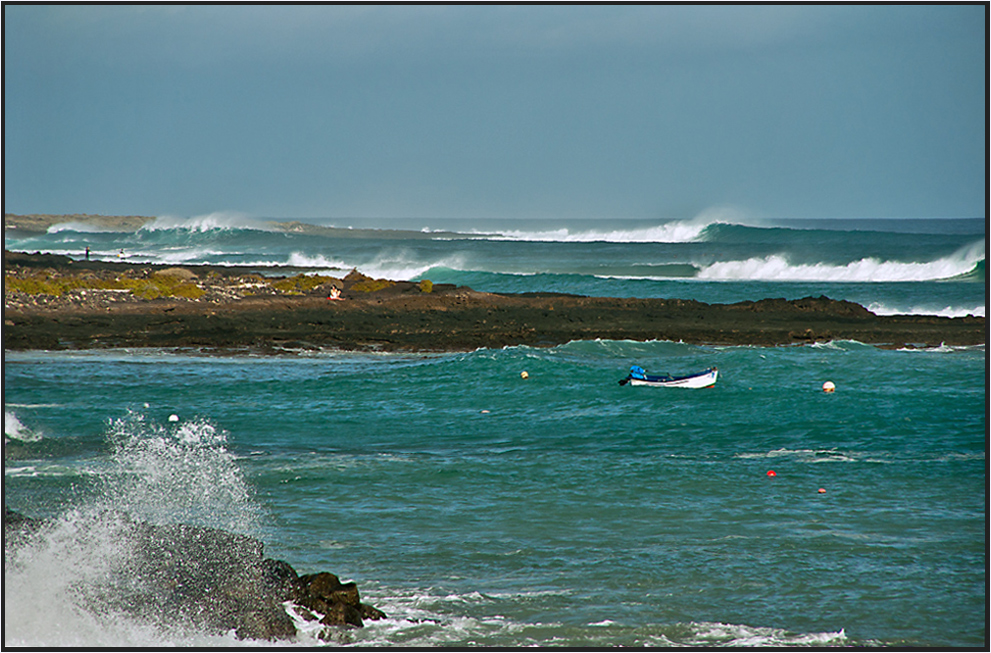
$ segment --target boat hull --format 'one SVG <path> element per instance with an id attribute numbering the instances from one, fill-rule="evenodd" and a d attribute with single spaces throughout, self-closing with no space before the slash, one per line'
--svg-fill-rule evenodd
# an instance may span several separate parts
<path id="1" fill-rule="evenodd" d="M 654 377 L 647 375 L 643 378 L 639 378 L 632 376 L 628 379 L 629 384 L 635 386 L 682 388 L 692 388 L 696 389 L 710 387 L 715 384 L 718 376 L 718 372 L 714 367 L 702 373 L 683 377 Z"/>

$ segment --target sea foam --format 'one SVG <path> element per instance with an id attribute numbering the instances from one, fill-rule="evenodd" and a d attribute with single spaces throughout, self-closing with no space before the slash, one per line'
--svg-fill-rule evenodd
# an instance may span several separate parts
<path id="1" fill-rule="evenodd" d="M 464 258 L 456 254 L 433 261 L 422 261 L 409 251 L 383 251 L 370 260 L 348 262 L 337 259 L 329 259 L 320 254 L 310 255 L 295 251 L 288 256 L 287 265 L 300 268 L 305 268 L 315 271 L 326 271 L 332 273 L 346 272 L 355 269 L 368 276 L 375 278 L 384 278 L 392 280 L 408 280 L 420 277 L 429 270 L 440 267 L 451 269 L 461 269 L 464 265 Z"/>
<path id="2" fill-rule="evenodd" d="M 36 442 L 44 438 L 41 433 L 28 428 L 20 421 L 15 413 L 5 410 L 4 417 L 5 437 L 10 439 L 25 442 Z"/>
<path id="3" fill-rule="evenodd" d="M 225 230 L 246 229 L 262 231 L 277 231 L 275 227 L 263 221 L 251 218 L 242 214 L 234 212 L 215 212 L 208 214 L 190 217 L 168 216 L 160 216 L 151 222 L 141 227 L 138 231 L 183 230 L 201 233 L 217 230 Z"/>
<path id="4" fill-rule="evenodd" d="M 981 239 L 948 256 L 926 262 L 883 261 L 875 258 L 865 258 L 842 265 L 826 263 L 794 264 L 787 255 L 779 254 L 736 261 L 722 261 L 702 267 L 698 274 L 698 279 L 713 280 L 811 281 L 842 282 L 889 282 L 930 281 L 950 279 L 970 273 L 980 261 L 984 260 L 985 240 Z"/>
<path id="5" fill-rule="evenodd" d="M 941 307 L 913 306 L 904 309 L 890 306 L 881 302 L 873 302 L 866 305 L 867 309 L 877 315 L 930 315 L 953 318 L 970 316 L 981 317 L 986 317 L 986 305 L 964 306 L 945 306 Z"/>
<path id="6" fill-rule="evenodd" d="M 254 531 L 260 514 L 233 456 L 226 449 L 226 433 L 204 420 L 181 421 L 163 426 L 145 419 L 143 415 L 133 413 L 110 422 L 107 435 L 114 449 L 109 468 L 103 472 L 96 497 L 70 508 L 45 524 L 31 541 L 5 555 L 4 579 L 5 645 L 94 647 L 99 646 L 229 646 L 239 644 L 233 633 L 213 635 L 189 631 L 184 624 L 171 622 L 166 614 L 156 622 L 137 619 L 120 603 L 141 592 L 140 581 L 124 573 L 132 550 L 133 521 L 198 524 L 242 533 Z M 5 431 L 11 429 L 5 412 Z"/>
<path id="7" fill-rule="evenodd" d="M 68 221 L 70 222 L 58 223 L 50 226 L 46 231 L 49 234 L 54 234 L 62 232 L 91 233 L 117 233 L 119 230 L 97 224 L 78 221 Z"/>
<path id="8" fill-rule="evenodd" d="M 609 229 L 573 230 L 569 228 L 563 228 L 543 230 L 501 230 L 490 236 L 493 239 L 518 241 L 553 242 L 600 242 L 623 243 L 685 243 L 699 240 L 705 230 L 713 222 L 694 221 L 675 221 L 659 225 L 628 229 Z"/>
<path id="9" fill-rule="evenodd" d="M 549 641 L 562 646 L 600 647 L 631 646 L 751 646 L 774 647 L 797 646 L 839 646 L 851 644 L 844 631 L 797 633 L 775 628 L 713 622 L 663 623 L 628 625 L 612 619 L 602 619 L 581 625 L 565 623 L 553 620 L 522 620 L 499 613 L 487 614 L 486 605 L 493 609 L 526 603 L 538 602 L 543 598 L 568 597 L 568 590 L 494 594 L 474 592 L 445 594 L 436 588 L 423 590 L 405 589 L 392 592 L 379 588 L 372 599 L 390 615 L 387 619 L 368 623 L 356 637 L 361 644 L 388 646 L 400 642 L 412 647 L 495 645 L 517 647 L 545 645 Z M 473 614 L 466 614 L 466 606 L 477 606 L 482 609 L 468 610 Z"/>

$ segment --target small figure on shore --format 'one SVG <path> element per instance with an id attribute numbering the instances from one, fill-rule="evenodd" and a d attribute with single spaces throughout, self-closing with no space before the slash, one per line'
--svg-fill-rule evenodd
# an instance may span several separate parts
<path id="1" fill-rule="evenodd" d="M 123 260 L 125 255 L 124 253 L 124 249 L 121 249 L 118 254 L 118 259 Z"/>
<path id="2" fill-rule="evenodd" d="M 344 300 L 339 289 L 335 286 L 333 286 L 327 299 L 330 300 Z"/>
<path id="3" fill-rule="evenodd" d="M 90 260 L 90 248 L 87 246 L 85 249 L 85 260 L 88 261 Z"/>

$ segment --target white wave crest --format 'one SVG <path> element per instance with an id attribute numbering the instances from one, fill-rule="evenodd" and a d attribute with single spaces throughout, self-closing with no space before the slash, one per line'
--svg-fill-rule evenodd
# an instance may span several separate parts
<path id="1" fill-rule="evenodd" d="M 353 267 L 340 260 L 331 260 L 319 254 L 315 255 L 310 255 L 297 251 L 292 251 L 289 256 L 286 264 L 293 267 L 306 268 L 322 271 L 334 271 L 349 270 Z"/>
<path id="2" fill-rule="evenodd" d="M 744 625 L 706 622 L 694 622 L 689 625 L 693 632 L 685 643 L 692 646 L 727 646 L 762 647 L 842 645 L 847 642 L 845 631 L 810 633 L 792 633 L 780 629 L 764 627 L 753 627 Z"/>
<path id="3" fill-rule="evenodd" d="M 508 602 L 539 600 L 543 597 L 567 596 L 568 591 L 554 591 L 493 594 L 474 592 L 462 594 L 446 594 L 433 588 L 425 590 L 408 589 L 385 592 L 380 588 L 372 588 L 368 598 L 374 605 L 379 606 L 389 615 L 386 619 L 368 622 L 361 634 L 363 644 L 382 646 L 404 645 L 416 648 L 443 646 L 478 646 L 480 642 L 512 648 L 543 646 L 549 642 L 556 645 L 590 647 L 594 649 L 622 646 L 707 647 L 744 646 L 771 647 L 800 646 L 841 646 L 850 643 L 844 631 L 797 633 L 774 628 L 712 622 L 626 625 L 610 619 L 602 619 L 579 626 L 550 621 L 521 621 L 506 616 L 500 609 Z M 291 612 L 301 633 L 301 640 L 311 639 L 316 643 L 317 622 L 306 622 Z M 464 616 L 465 604 L 473 607 L 473 616 Z"/>
<path id="4" fill-rule="evenodd" d="M 410 280 L 422 276 L 429 270 L 436 267 L 441 267 L 453 269 L 463 269 L 464 265 L 463 257 L 459 255 L 454 255 L 434 261 L 421 261 L 404 254 L 382 254 L 374 260 L 358 267 L 363 273 L 375 278 L 384 278 L 396 280 Z"/>
<path id="5" fill-rule="evenodd" d="M 218 249 L 200 248 L 195 248 L 182 248 L 168 249 L 158 252 L 138 252 L 133 255 L 137 257 L 143 257 L 163 263 L 172 264 L 180 264 L 189 262 L 198 263 L 205 261 L 210 257 L 220 256 L 224 256 L 229 253 Z"/>
<path id="6" fill-rule="evenodd" d="M 746 459 L 787 459 L 797 462 L 814 464 L 819 463 L 852 462 L 857 462 L 860 458 L 861 454 L 853 452 L 842 452 L 835 449 L 793 449 L 782 448 L 771 451 L 751 453 L 739 453 L 734 455 L 735 458 Z"/>
<path id="7" fill-rule="evenodd" d="M 982 351 L 985 349 L 985 345 L 981 345 L 947 346 L 944 341 L 939 346 L 927 347 L 902 347 L 897 350 L 901 352 L 906 352 L 947 353 L 953 353 L 973 350 Z"/>
<path id="8" fill-rule="evenodd" d="M 18 418 L 15 413 L 5 410 L 4 419 L 5 436 L 13 440 L 17 440 L 23 442 L 35 442 L 39 441 L 43 438 L 42 434 L 24 426 Z"/>
<path id="9" fill-rule="evenodd" d="M 81 233 L 112 233 L 119 232 L 119 230 L 93 223 L 89 223 L 78 221 L 71 221 L 52 225 L 46 231 L 47 234 L 53 234 L 65 231 Z"/>
<path id="10" fill-rule="evenodd" d="M 717 262 L 704 267 L 698 273 L 698 279 L 713 280 L 813 281 L 844 282 L 892 282 L 929 281 L 949 279 L 966 274 L 974 269 L 978 262 L 984 260 L 985 240 L 967 246 L 948 256 L 929 262 L 911 262 L 883 261 L 873 258 L 865 258 L 842 265 L 824 263 L 806 264 L 792 264 L 786 255 L 779 254 L 736 261 Z"/>
<path id="11" fill-rule="evenodd" d="M 566 227 L 542 230 L 537 229 L 499 230 L 492 232 L 476 232 L 481 237 L 487 237 L 495 239 L 546 242 L 600 242 L 623 243 L 682 243 L 695 242 L 703 239 L 705 230 L 712 225 L 721 224 L 752 225 L 756 223 L 739 210 L 732 207 L 712 207 L 703 211 L 693 218 L 684 220 L 674 220 L 649 226 L 628 228 L 609 228 L 609 219 L 602 220 L 602 228 L 575 230 Z"/>
<path id="12" fill-rule="evenodd" d="M 576 231 L 566 228 L 534 231 L 524 230 L 501 230 L 492 235 L 492 239 L 501 240 L 545 242 L 601 242 L 624 243 L 675 243 L 692 242 L 698 240 L 711 222 L 693 220 L 691 221 L 675 221 L 655 226 L 627 229 L 596 229 Z"/>
<path id="13" fill-rule="evenodd" d="M 905 309 L 890 306 L 880 302 L 872 302 L 865 307 L 876 315 L 929 315 L 954 318 L 971 316 L 980 317 L 986 317 L 986 305 L 976 305 L 971 307 L 951 306 L 936 307 L 924 306 L 915 306 Z"/>
<path id="14" fill-rule="evenodd" d="M 329 259 L 321 255 L 311 255 L 296 251 L 290 254 L 287 264 L 294 267 L 307 268 L 317 271 L 326 271 L 337 272 L 355 269 L 373 278 L 384 278 L 392 280 L 408 280 L 420 277 L 434 267 L 444 267 L 454 269 L 462 269 L 464 262 L 463 257 L 459 255 L 450 256 L 436 261 L 422 261 L 406 251 L 399 252 L 381 253 L 373 260 L 362 262 L 350 262 Z"/>
<path id="15" fill-rule="evenodd" d="M 202 233 L 219 230 L 247 229 L 265 231 L 276 231 L 273 226 L 263 221 L 257 220 L 235 212 L 215 212 L 209 214 L 191 217 L 161 216 L 141 227 L 140 231 L 184 230 L 192 232 Z"/>

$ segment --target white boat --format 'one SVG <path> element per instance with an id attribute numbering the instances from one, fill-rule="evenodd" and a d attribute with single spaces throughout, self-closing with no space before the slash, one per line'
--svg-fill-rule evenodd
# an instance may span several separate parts
<path id="1" fill-rule="evenodd" d="M 717 367 L 712 367 L 702 372 L 684 376 L 658 375 L 648 374 L 641 366 L 633 366 L 628 377 L 619 381 L 619 385 L 625 385 L 657 387 L 688 388 L 704 388 L 713 386 L 716 382 L 718 375 Z"/>

